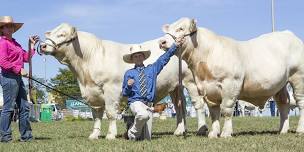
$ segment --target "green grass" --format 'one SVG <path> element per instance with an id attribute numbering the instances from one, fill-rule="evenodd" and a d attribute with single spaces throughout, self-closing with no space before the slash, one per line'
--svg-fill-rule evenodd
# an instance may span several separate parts
<path id="1" fill-rule="evenodd" d="M 189 132 L 187 138 L 173 136 L 173 132 L 175 128 L 175 119 L 169 119 L 165 120 L 153 119 L 153 132 L 152 141 L 144 141 L 138 142 L 128 141 L 122 138 L 122 135 L 125 130 L 124 125 L 122 121 L 118 121 L 118 139 L 110 141 L 105 139 L 108 121 L 104 121 L 105 125 L 102 126 L 102 138 L 94 141 L 87 140 L 93 126 L 93 121 L 72 121 L 74 122 L 63 121 L 48 123 L 32 123 L 33 133 L 35 140 L 25 143 L 18 142 L 19 134 L 17 124 L 13 122 L 13 134 L 14 140 L 10 143 L 6 144 L 0 143 L 0 151 L 12 152 L 13 151 L 23 152 L 30 151 L 36 152 L 43 151 L 61 152 L 66 151 L 88 152 L 92 151 L 179 151 L 206 151 L 210 152 L 227 151 L 283 151 L 304 151 L 304 136 L 297 135 L 295 131 L 298 118 L 292 117 L 290 123 L 291 129 L 290 133 L 283 135 L 279 135 L 277 131 L 278 130 L 279 120 L 278 118 L 263 117 L 246 117 L 242 118 L 233 118 L 234 128 L 234 134 L 232 138 L 225 139 L 221 138 L 215 139 L 209 139 L 205 136 L 195 136 L 196 126 L 196 119 L 188 119 L 187 122 Z M 208 124 L 210 127 L 210 121 L 208 118 Z"/>

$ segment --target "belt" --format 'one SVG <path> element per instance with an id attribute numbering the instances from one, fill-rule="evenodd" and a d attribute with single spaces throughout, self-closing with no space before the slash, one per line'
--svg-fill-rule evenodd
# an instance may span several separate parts
<path id="1" fill-rule="evenodd" d="M 153 102 L 149 102 L 145 101 L 147 102 L 143 101 L 143 103 L 149 107 L 153 107 Z"/>

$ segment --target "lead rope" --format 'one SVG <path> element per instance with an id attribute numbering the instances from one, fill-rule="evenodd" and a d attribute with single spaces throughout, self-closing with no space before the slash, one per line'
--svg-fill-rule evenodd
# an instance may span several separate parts
<path id="1" fill-rule="evenodd" d="M 32 56 L 30 46 L 30 44 L 28 44 L 29 52 L 28 51 L 29 59 L 29 74 L 28 85 L 29 89 L 28 87 L 29 91 L 29 97 L 30 103 L 31 101 L 34 105 L 35 103 L 34 99 L 33 101 L 32 88 L 33 84 L 31 79 L 29 78 L 32 77 Z"/>
<path id="2" fill-rule="evenodd" d="M 180 51 L 178 56 L 179 62 L 179 87 L 178 85 L 179 89 L 178 89 L 179 94 L 178 97 L 179 95 L 179 100 L 181 103 L 181 107 L 180 107 L 181 109 L 184 122 L 185 131 L 183 132 L 183 136 L 185 140 L 187 136 L 186 119 L 186 104 L 185 97 L 183 91 L 184 88 L 182 82 L 182 62 L 181 53 Z M 179 49 L 179 48 L 180 47 L 176 48 Z"/>
<path id="3" fill-rule="evenodd" d="M 43 83 L 35 79 L 35 78 L 30 77 L 28 78 L 40 84 L 41 85 L 42 85 L 54 91 L 66 96 L 70 98 L 80 102 L 84 104 L 89 106 L 87 103 L 78 99 L 77 98 L 67 94 L 54 88 Z"/>
<path id="4" fill-rule="evenodd" d="M 40 44 L 44 42 L 39 39 L 36 49 L 37 53 L 41 56 L 43 55 L 41 52 L 40 46 L 42 45 Z"/>

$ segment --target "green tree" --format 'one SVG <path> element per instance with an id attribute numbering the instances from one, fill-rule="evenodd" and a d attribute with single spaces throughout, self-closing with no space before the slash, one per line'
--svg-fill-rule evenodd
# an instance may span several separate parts
<path id="1" fill-rule="evenodd" d="M 78 99 L 81 99 L 81 95 L 79 86 L 76 78 L 70 70 L 66 68 L 60 68 L 59 70 L 59 74 L 58 74 L 53 78 L 51 78 L 50 83 L 53 88 Z M 65 100 L 70 98 L 53 90 L 48 89 L 48 91 L 52 93 L 54 96 L 56 103 L 58 103 L 63 107 L 65 107 Z"/>

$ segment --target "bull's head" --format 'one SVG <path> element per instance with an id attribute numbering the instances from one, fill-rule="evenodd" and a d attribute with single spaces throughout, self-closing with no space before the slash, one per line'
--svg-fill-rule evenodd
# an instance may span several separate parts
<path id="1" fill-rule="evenodd" d="M 77 40 L 77 33 L 76 28 L 66 23 L 62 23 L 54 29 L 45 33 L 46 40 L 42 43 L 41 44 L 40 49 L 42 53 L 46 54 L 50 54 L 56 57 L 57 59 L 62 61 L 62 59 L 65 55 L 67 49 L 76 38 Z"/>
<path id="2" fill-rule="evenodd" d="M 190 36 L 196 32 L 197 30 L 196 24 L 196 20 L 187 18 L 182 18 L 177 21 L 169 25 L 170 24 L 165 24 L 163 27 L 163 31 L 166 35 L 162 38 L 160 39 L 159 44 L 160 48 L 162 49 L 166 49 L 170 47 L 177 39 L 184 38 L 186 39 L 184 44 L 186 43 L 189 42 Z M 184 45 L 181 47 L 186 46 Z"/>

